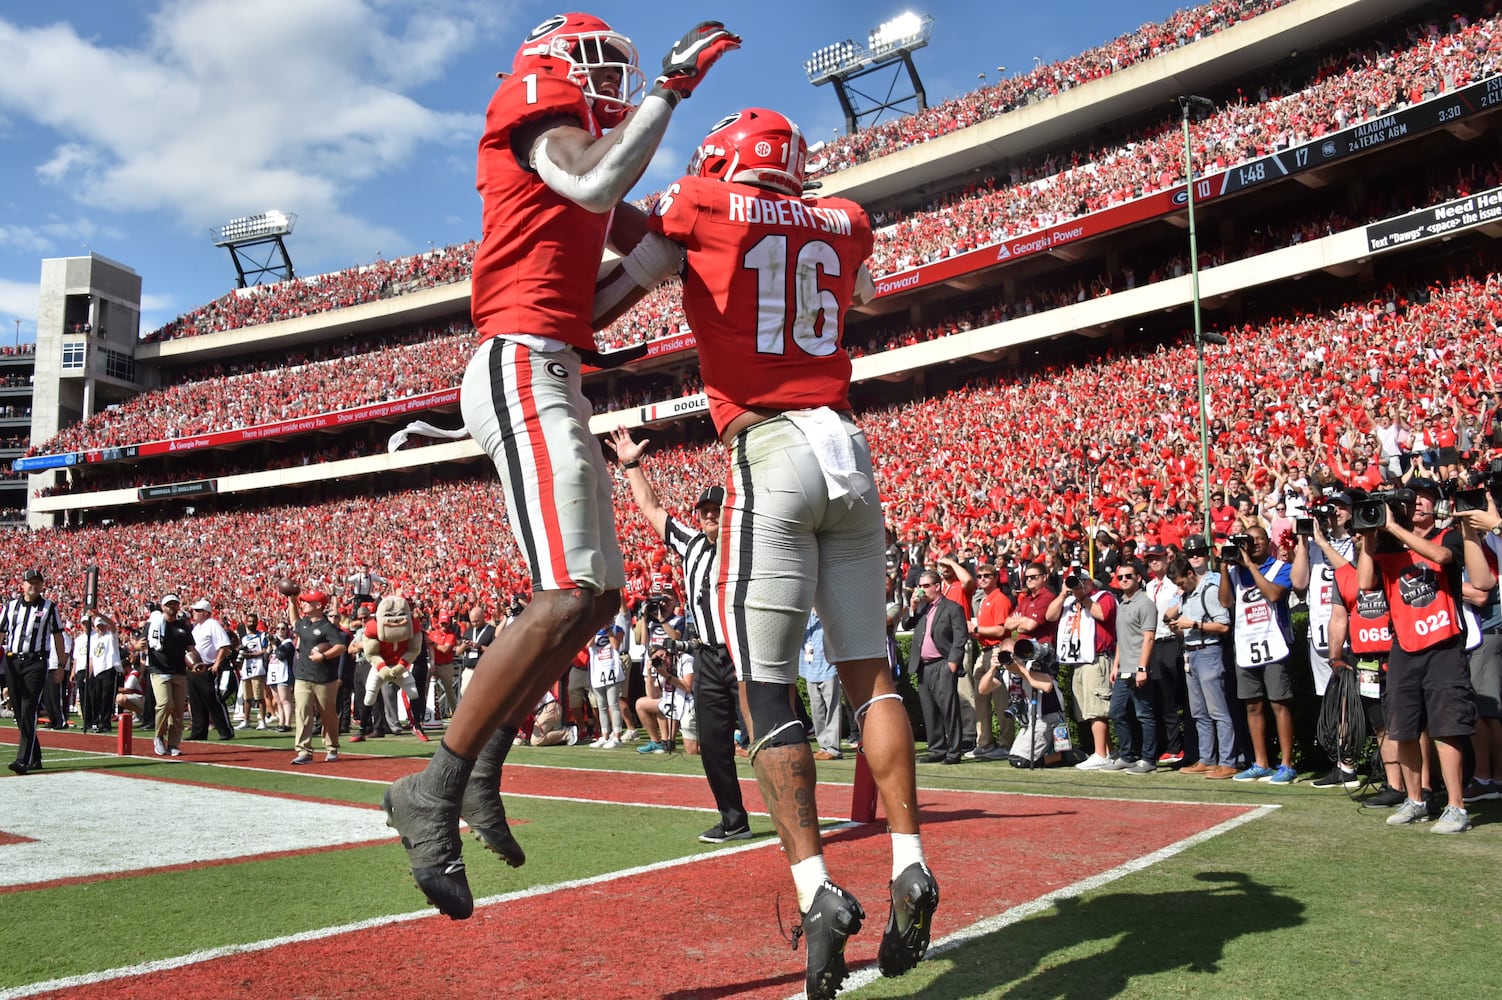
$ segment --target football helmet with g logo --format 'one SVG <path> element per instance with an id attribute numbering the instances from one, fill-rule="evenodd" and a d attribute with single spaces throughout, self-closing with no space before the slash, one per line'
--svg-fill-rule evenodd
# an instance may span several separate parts
<path id="1" fill-rule="evenodd" d="M 535 27 L 526 37 L 513 62 L 511 74 L 552 73 L 564 75 L 581 87 L 599 123 L 607 128 L 619 125 L 640 101 L 645 87 L 645 75 L 639 67 L 638 51 L 629 38 L 615 31 L 602 19 L 585 13 L 556 14 Z M 610 71 L 615 71 L 614 93 L 609 92 Z"/>
<path id="2" fill-rule="evenodd" d="M 807 145 L 798 126 L 781 114 L 764 108 L 748 108 L 726 117 L 714 126 L 700 145 L 689 165 L 688 174 L 715 180 L 752 184 L 795 196 L 802 195 L 807 157 Z"/>

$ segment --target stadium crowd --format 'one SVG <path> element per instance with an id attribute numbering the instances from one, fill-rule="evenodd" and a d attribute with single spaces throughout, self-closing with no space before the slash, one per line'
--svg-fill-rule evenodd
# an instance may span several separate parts
<path id="1" fill-rule="evenodd" d="M 144 393 L 59 432 L 41 451 L 62 452 L 118 446 L 259 425 L 457 386 L 471 343 L 465 323 L 452 323 L 412 327 L 398 334 L 329 343 L 296 355 L 191 370 L 175 385 Z M 933 318 L 918 328 L 901 321 L 865 327 L 847 334 L 846 347 L 853 358 L 906 346 L 1182 276 L 1188 271 L 1187 255 L 1176 249 L 1136 255 L 1117 271 L 1028 283 L 1016 300 Z M 1232 240 L 1223 239 L 1219 230 L 1208 226 L 1200 242 L 1201 269 L 1245 258 L 1502 184 L 1502 173 L 1495 163 L 1440 164 L 1404 183 L 1383 184 L 1358 212 L 1347 206 L 1284 223 L 1266 222 Z M 606 351 L 689 332 L 681 310 L 678 282 L 669 280 L 648 296 L 645 312 L 633 310 L 599 336 Z M 696 371 L 680 376 L 652 376 L 619 382 L 594 396 L 595 412 L 607 412 L 681 397 L 701 390 Z"/>
<path id="2" fill-rule="evenodd" d="M 1046 364 L 975 382 L 939 398 L 887 405 L 864 414 L 896 532 L 918 531 L 1012 565 L 1048 552 L 1066 560 L 1097 524 L 1136 541 L 1180 543 L 1199 521 L 1199 452 L 1191 350 L 1181 344 L 1116 348 L 1075 365 Z M 1414 453 L 1448 441 L 1479 457 L 1498 444 L 1496 401 L 1502 388 L 1486 358 L 1502 353 L 1502 274 L 1492 272 L 1408 290 L 1395 289 L 1327 312 L 1294 314 L 1222 329 L 1231 346 L 1207 349 L 1213 480 L 1262 502 L 1277 491 L 1306 493 L 1343 470 L 1366 470 L 1379 421 L 1400 418 Z M 465 481 L 423 489 L 242 512 L 205 513 L 189 519 L 19 534 L 5 539 L 14 566 L 41 559 L 58 566 L 100 564 L 112 605 L 128 609 L 143 594 L 176 587 L 202 593 L 227 607 L 253 606 L 266 597 L 264 583 L 276 565 L 303 576 L 326 575 L 349 560 L 353 539 L 375 546 L 370 558 L 387 567 L 408 566 L 399 580 L 434 610 L 451 595 L 467 601 L 474 587 L 506 597 L 525 588 L 494 484 Z M 659 492 L 682 506 L 721 474 L 722 450 L 715 445 L 665 450 Z M 668 554 L 633 513 L 619 512 L 628 551 L 648 570 L 664 564 Z M 231 551 L 213 540 L 237 539 Z"/>
<path id="3" fill-rule="evenodd" d="M 1104 45 L 1048 65 L 1037 64 L 1031 71 L 1020 73 L 922 111 L 833 140 L 820 149 L 810 176 L 821 176 L 934 139 L 1038 101 L 1045 100 L 1222 31 L 1283 4 L 1289 0 L 1238 0 L 1205 4 L 1176 12 L 1163 22 L 1150 22 Z"/>
<path id="4" fill-rule="evenodd" d="M 468 280 L 477 243 L 471 241 L 389 261 L 382 260 L 342 271 L 240 289 L 176 319 L 143 337 L 143 342 L 159 342 L 269 323 L 398 296 L 424 288 Z"/>
<path id="5" fill-rule="evenodd" d="M 239 290 L 176 319 L 143 338 L 147 342 L 169 340 L 272 322 L 394 296 L 415 289 L 467 279 L 475 247 L 474 241 L 425 253 L 282 283 Z M 1072 59 L 1033 71 L 1026 84 L 1005 83 L 989 90 L 1007 90 L 1022 101 L 1039 100 L 1217 32 L 1281 4 L 1287 0 L 1220 0 L 1177 13 L 1161 24 L 1147 24 L 1105 46 Z M 992 115 L 1008 110 L 1007 101 L 980 97 L 984 89 L 926 112 L 922 125 L 908 124 L 919 119 L 907 118 L 839 140 L 823 154 L 850 166 L 854 158 L 869 159 L 931 137 L 979 121 L 954 109 L 990 105 Z M 854 144 L 860 152 L 836 152 Z"/>

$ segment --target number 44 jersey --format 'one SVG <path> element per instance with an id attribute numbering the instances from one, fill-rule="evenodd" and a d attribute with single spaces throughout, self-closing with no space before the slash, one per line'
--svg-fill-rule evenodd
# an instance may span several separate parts
<path id="1" fill-rule="evenodd" d="M 650 217 L 649 227 L 684 246 L 688 254 L 683 293 L 685 315 L 696 339 L 712 418 L 719 432 L 747 409 L 799 410 L 823 406 L 847 411 L 851 361 L 841 345 L 844 312 L 850 307 L 860 269 L 874 247 L 871 226 L 865 211 L 853 201 L 837 198 L 803 198 L 750 185 L 686 176 L 665 189 Z"/>

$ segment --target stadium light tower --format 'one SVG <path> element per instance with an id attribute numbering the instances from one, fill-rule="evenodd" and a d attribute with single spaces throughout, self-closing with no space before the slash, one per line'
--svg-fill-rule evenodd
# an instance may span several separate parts
<path id="1" fill-rule="evenodd" d="M 1184 95 L 1178 98 L 1182 113 L 1190 262 L 1193 330 L 1196 355 L 1202 498 L 1202 528 L 1207 543 L 1212 537 L 1210 506 L 1210 480 L 1208 434 L 1208 418 L 1205 375 L 1204 346 L 1206 342 L 1221 345 L 1229 343 L 1223 335 L 1203 332 L 1202 325 L 1196 226 L 1194 207 L 1194 180 L 1190 128 L 1192 116 L 1208 114 L 1213 108 L 1213 102 L 1206 98 L 1193 95 Z"/>
<path id="2" fill-rule="evenodd" d="M 293 231 L 297 215 L 276 210 L 269 210 L 260 214 L 233 219 L 224 225 L 211 230 L 214 245 L 228 248 L 237 271 L 237 287 L 243 288 L 251 284 L 289 280 L 296 276 L 283 238 Z"/>
<path id="3" fill-rule="evenodd" d="M 915 102 L 917 111 L 926 110 L 926 95 L 912 59 L 912 52 L 927 45 L 932 31 L 932 16 L 905 12 L 871 30 L 865 47 L 849 39 L 823 46 L 805 61 L 805 69 L 811 83 L 817 86 L 832 82 L 845 115 L 848 133 L 855 133 L 863 119 L 872 118 L 874 123 L 886 110 L 899 110 L 910 101 Z M 884 98 L 869 96 L 856 88 L 853 83 L 871 74 L 891 70 L 891 80 Z M 894 97 L 903 66 L 907 71 L 912 93 Z"/>

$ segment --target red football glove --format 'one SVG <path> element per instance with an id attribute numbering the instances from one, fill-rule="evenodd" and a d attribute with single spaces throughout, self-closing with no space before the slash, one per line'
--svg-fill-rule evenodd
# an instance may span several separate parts
<path id="1" fill-rule="evenodd" d="M 703 21 L 688 31 L 662 60 L 663 73 L 655 81 L 655 88 L 673 93 L 679 98 L 689 97 L 712 65 L 724 54 L 740 47 L 740 37 L 726 30 L 720 21 Z"/>

